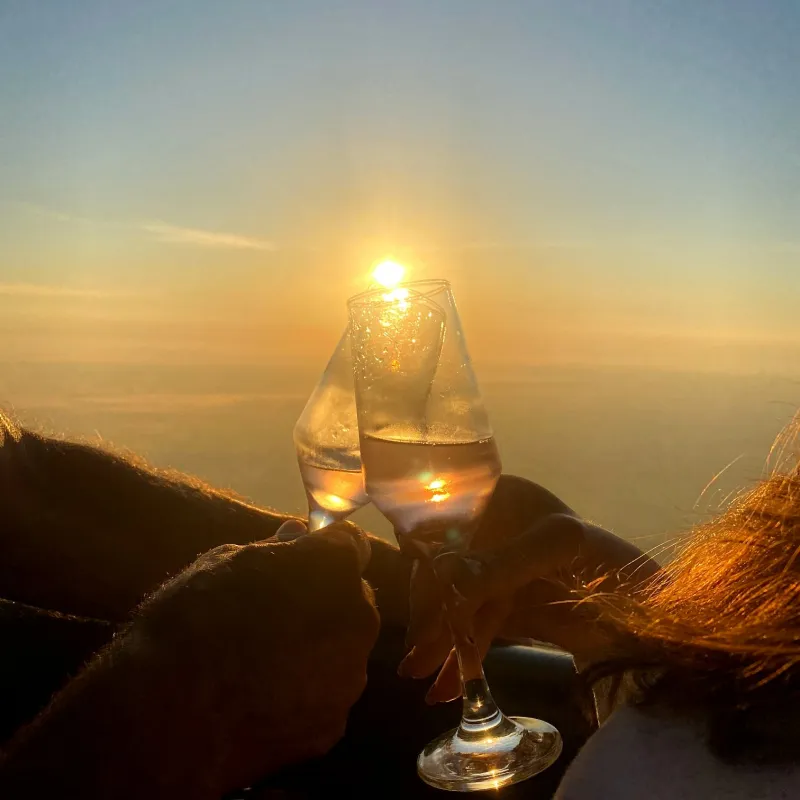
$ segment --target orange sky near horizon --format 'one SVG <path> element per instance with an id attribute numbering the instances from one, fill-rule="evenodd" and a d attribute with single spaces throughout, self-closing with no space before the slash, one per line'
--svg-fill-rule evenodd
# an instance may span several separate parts
<path id="1" fill-rule="evenodd" d="M 375 261 L 391 256 L 409 267 L 409 278 L 442 277 L 452 281 L 472 354 L 482 371 L 534 364 L 630 365 L 654 368 L 795 374 L 800 370 L 800 242 L 797 231 L 800 191 L 800 62 L 796 53 L 800 14 L 787 0 L 769 4 L 773 14 L 743 0 L 651 4 L 609 3 L 601 15 L 583 0 L 542 3 L 405 2 L 385 5 L 353 1 L 237 5 L 202 0 L 127 4 L 43 2 L 12 4 L 0 31 L 0 106 L 6 113 L 0 149 L 0 360 L 81 363 L 297 363 L 321 369 L 346 324 L 345 299 L 366 287 Z"/>
<path id="2" fill-rule="evenodd" d="M 370 263 L 363 259 L 366 269 L 330 268 L 331 279 L 321 281 L 316 267 L 279 284 L 271 280 L 269 271 L 249 273 L 246 281 L 188 286 L 182 290 L 163 285 L 137 290 L 86 289 L 9 284 L 0 287 L 0 330 L 4 344 L 3 361 L 169 364 L 316 364 L 321 369 L 346 325 L 346 297 L 368 287 Z M 410 279 L 443 276 L 452 278 L 472 356 L 483 369 L 500 370 L 525 365 L 631 366 L 688 371 L 757 372 L 794 375 L 800 371 L 800 337 L 777 315 L 770 326 L 753 319 L 753 295 L 729 299 L 722 314 L 714 294 L 700 295 L 679 287 L 605 286 L 585 276 L 580 280 L 533 267 L 517 281 L 492 280 L 491 253 L 484 268 L 459 268 L 456 255 L 443 260 L 453 268 L 408 264 Z"/>

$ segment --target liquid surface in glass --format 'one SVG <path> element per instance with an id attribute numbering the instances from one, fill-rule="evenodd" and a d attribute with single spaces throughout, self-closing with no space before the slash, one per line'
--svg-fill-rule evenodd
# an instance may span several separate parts
<path id="1" fill-rule="evenodd" d="M 369 501 L 365 488 L 359 451 L 351 447 L 345 448 L 310 446 L 299 442 L 297 448 L 298 462 L 301 475 L 308 498 L 311 514 L 311 529 L 315 530 L 337 519 L 343 519 Z"/>
<path id="2" fill-rule="evenodd" d="M 467 544 L 471 526 L 479 517 L 491 496 L 502 469 L 494 437 L 465 442 L 429 441 L 411 441 L 382 436 L 366 435 L 361 440 L 362 459 L 367 466 L 366 489 L 372 501 L 393 524 L 403 547 L 403 539 L 413 539 L 416 546 L 430 556 L 443 547 L 462 548 Z"/>
<path id="3" fill-rule="evenodd" d="M 343 470 L 319 467 L 300 461 L 299 468 L 307 492 L 311 500 L 321 509 L 335 515 L 343 514 L 348 515 L 368 502 L 361 470 Z"/>

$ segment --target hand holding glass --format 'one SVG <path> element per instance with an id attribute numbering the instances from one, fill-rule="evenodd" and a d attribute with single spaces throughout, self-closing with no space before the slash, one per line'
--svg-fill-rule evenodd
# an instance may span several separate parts
<path id="1" fill-rule="evenodd" d="M 350 331 L 361 452 L 367 495 L 394 526 L 403 550 L 429 559 L 444 551 L 463 551 L 502 471 L 499 455 L 469 359 L 449 284 L 445 281 L 425 281 L 356 296 L 349 301 Z M 418 772 L 427 783 L 443 789 L 467 791 L 497 788 L 528 778 L 549 766 L 561 752 L 561 737 L 553 726 L 539 720 L 505 717 L 495 704 L 485 679 L 471 624 L 457 615 L 458 596 L 452 586 L 444 586 L 445 605 L 457 653 L 462 680 L 463 716 L 459 727 L 434 740 L 418 757 Z"/>

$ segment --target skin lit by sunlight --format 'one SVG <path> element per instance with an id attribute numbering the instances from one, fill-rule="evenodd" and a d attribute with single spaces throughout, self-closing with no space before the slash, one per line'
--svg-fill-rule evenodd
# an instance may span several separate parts
<path id="1" fill-rule="evenodd" d="M 390 260 L 386 260 L 378 264 L 373 271 L 373 279 L 378 283 L 388 289 L 396 287 L 403 279 L 405 272 L 405 267 L 398 263 Z"/>

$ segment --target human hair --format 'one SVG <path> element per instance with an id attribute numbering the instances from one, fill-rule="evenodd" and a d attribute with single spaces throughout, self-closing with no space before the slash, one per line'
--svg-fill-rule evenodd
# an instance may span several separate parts
<path id="1" fill-rule="evenodd" d="M 0 409 L 0 597 L 73 614 L 111 620 L 123 620 L 142 597 L 193 561 L 197 555 L 223 543 L 243 544 L 270 537 L 288 516 L 254 506 L 229 492 L 212 488 L 199 479 L 171 470 L 156 469 L 131 453 L 43 435 L 21 427 Z"/>
<path id="2" fill-rule="evenodd" d="M 172 470 L 157 469 L 132 453 L 46 436 L 22 427 L 0 408 L 0 598 L 74 615 L 122 622 L 143 597 L 189 565 L 198 555 L 223 544 L 245 544 L 270 538 L 284 521 L 296 517 L 252 504 L 230 491 L 214 488 L 198 478 Z M 410 562 L 396 560 L 396 547 L 370 536 L 372 556 L 366 575 L 381 588 L 383 617 L 406 622 Z"/>
<path id="3" fill-rule="evenodd" d="M 716 754 L 728 760 L 784 760 L 800 756 L 800 469 L 793 453 L 800 421 L 797 416 L 772 449 L 778 462 L 770 475 L 737 497 L 719 516 L 699 526 L 661 572 L 631 592 L 589 593 L 582 602 L 595 610 L 601 623 L 609 626 L 618 645 L 616 657 L 591 666 L 584 675 L 590 684 L 612 676 L 630 690 L 628 701 L 644 709 L 668 709 L 685 713 L 701 713 L 708 721 L 708 743 Z"/>

